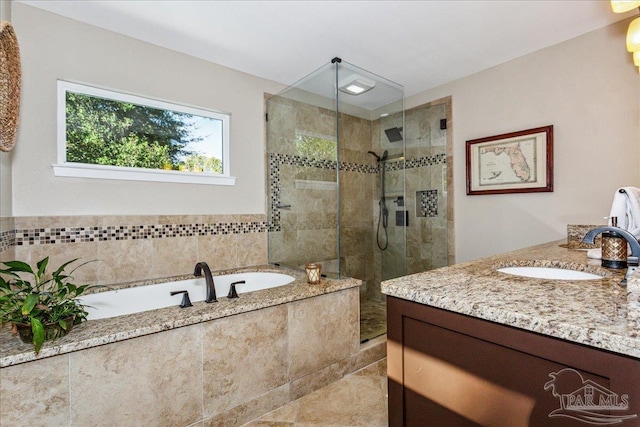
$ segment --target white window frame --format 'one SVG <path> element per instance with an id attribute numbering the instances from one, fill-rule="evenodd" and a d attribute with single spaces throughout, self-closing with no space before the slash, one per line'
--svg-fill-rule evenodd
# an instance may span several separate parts
<path id="1" fill-rule="evenodd" d="M 57 85 L 57 163 L 52 165 L 55 176 L 65 177 L 160 182 L 219 185 L 234 186 L 236 178 L 230 175 L 230 160 L 229 156 L 230 134 L 230 115 L 209 110 L 124 93 L 87 85 L 58 80 Z M 99 165 L 83 163 L 67 162 L 66 155 L 66 92 L 71 92 L 95 96 L 103 98 L 161 109 L 174 111 L 222 120 L 222 156 L 223 174 L 203 173 L 116 166 Z"/>

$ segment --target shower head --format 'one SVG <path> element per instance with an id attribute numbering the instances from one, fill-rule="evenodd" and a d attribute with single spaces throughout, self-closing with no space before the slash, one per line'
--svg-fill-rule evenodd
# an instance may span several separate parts
<path id="1" fill-rule="evenodd" d="M 376 153 L 372 151 L 368 151 L 368 153 L 374 156 L 378 162 L 381 161 L 381 157 L 376 154 Z"/>
<path id="2" fill-rule="evenodd" d="M 395 142 L 402 141 L 403 137 L 401 131 L 402 133 L 403 128 L 401 127 L 395 127 L 393 128 L 387 129 L 386 128 L 385 133 L 390 143 L 391 142 Z"/>

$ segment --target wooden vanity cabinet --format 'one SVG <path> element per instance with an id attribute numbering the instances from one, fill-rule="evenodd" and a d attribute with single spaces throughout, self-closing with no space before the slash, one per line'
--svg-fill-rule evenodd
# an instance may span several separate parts
<path id="1" fill-rule="evenodd" d="M 389 426 L 426 427 L 489 426 L 522 427 L 527 426 L 564 427 L 597 425 L 595 421 L 620 419 L 619 427 L 640 426 L 640 360 L 566 341 L 392 297 L 387 297 L 388 324 L 387 341 L 388 350 Z M 584 401 L 583 410 L 576 412 L 576 406 Z M 629 407 L 623 409 L 626 398 Z M 561 409 L 561 398 L 566 408 Z M 604 409 L 608 405 L 616 409 Z"/>

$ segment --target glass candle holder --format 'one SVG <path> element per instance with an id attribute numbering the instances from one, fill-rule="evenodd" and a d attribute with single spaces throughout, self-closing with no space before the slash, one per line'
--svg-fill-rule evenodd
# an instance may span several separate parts
<path id="1" fill-rule="evenodd" d="M 305 266 L 305 268 L 307 279 L 308 284 L 319 284 L 321 279 L 321 264 L 310 263 Z"/>

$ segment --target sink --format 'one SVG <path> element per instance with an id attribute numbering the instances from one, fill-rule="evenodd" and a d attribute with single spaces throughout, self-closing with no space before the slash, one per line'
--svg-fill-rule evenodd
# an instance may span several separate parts
<path id="1" fill-rule="evenodd" d="M 557 280 L 592 280 L 604 278 L 603 276 L 582 271 L 558 268 L 523 266 L 517 266 L 515 267 L 506 267 L 497 269 L 497 271 L 517 276 L 535 278 Z"/>

